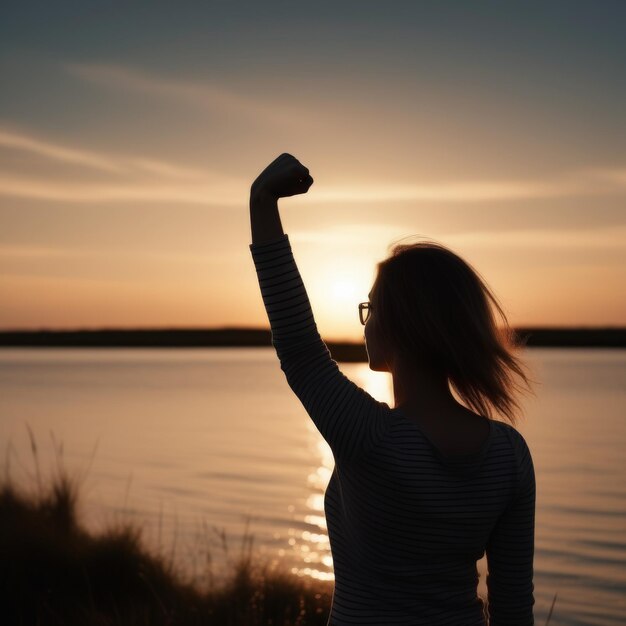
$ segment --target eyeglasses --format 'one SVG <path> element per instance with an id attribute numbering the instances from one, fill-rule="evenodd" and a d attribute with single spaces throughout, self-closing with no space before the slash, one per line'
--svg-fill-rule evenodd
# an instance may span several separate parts
<path id="1" fill-rule="evenodd" d="M 370 315 L 372 308 L 370 302 L 363 302 L 358 304 L 360 321 L 362 325 L 365 325 Z"/>

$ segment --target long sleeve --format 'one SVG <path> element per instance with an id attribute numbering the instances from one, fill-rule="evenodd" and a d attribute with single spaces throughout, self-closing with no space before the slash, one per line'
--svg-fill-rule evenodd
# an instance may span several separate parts
<path id="1" fill-rule="evenodd" d="M 319 431 L 330 446 L 336 458 L 353 458 L 373 448 L 383 435 L 389 422 L 385 417 L 385 411 L 389 411 L 389 406 L 376 400 L 369 394 L 341 373 L 318 332 L 309 300 L 292 252 L 287 234 L 280 238 L 260 244 L 249 244 L 255 266 L 263 300 L 269 318 L 273 344 L 289 386 L 300 400 Z"/>
<path id="2" fill-rule="evenodd" d="M 486 548 L 488 568 L 487 581 L 489 622 L 490 626 L 530 626 L 534 624 L 533 609 L 534 601 L 533 566 L 536 488 L 534 468 L 531 453 L 521 434 L 514 429 L 510 429 L 513 445 L 518 463 L 518 480 L 517 489 L 513 498 L 493 529 Z"/>

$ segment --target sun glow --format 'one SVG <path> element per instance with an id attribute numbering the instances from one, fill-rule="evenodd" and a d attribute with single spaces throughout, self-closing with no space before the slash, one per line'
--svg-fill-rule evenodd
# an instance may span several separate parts
<path id="1" fill-rule="evenodd" d="M 334 300 L 349 303 L 355 302 L 358 296 L 358 292 L 356 284 L 346 279 L 338 278 L 332 280 L 331 291 Z"/>
<path id="2" fill-rule="evenodd" d="M 371 258 L 367 259 L 360 255 L 347 256 L 338 251 L 332 250 L 333 246 L 328 246 L 328 261 L 308 258 L 302 265 L 306 286 L 311 298 L 314 313 L 322 334 L 326 338 L 336 340 L 348 339 L 354 341 L 362 340 L 363 330 L 358 318 L 358 303 L 367 300 L 367 295 L 373 284 L 374 264 Z"/>

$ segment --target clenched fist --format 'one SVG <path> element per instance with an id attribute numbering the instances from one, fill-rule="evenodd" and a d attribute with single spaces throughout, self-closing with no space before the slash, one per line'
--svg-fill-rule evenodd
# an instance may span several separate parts
<path id="1" fill-rule="evenodd" d="M 251 191 L 251 196 L 261 196 L 275 200 L 279 198 L 292 196 L 306 193 L 313 183 L 313 179 L 309 174 L 309 170 L 293 156 L 284 152 L 265 168 L 252 184 Z"/>

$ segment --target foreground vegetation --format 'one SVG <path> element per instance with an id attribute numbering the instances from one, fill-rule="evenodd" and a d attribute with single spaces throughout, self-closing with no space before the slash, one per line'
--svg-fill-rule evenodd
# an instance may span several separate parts
<path id="1" fill-rule="evenodd" d="M 176 570 L 173 562 L 147 548 L 141 538 L 141 529 L 134 523 L 113 524 L 100 533 L 88 532 L 78 517 L 79 481 L 71 478 L 59 467 L 49 483 L 43 484 L 37 460 L 35 441 L 29 429 L 36 467 L 34 492 L 17 487 L 6 472 L 0 484 L 0 623 L 25 626 L 326 626 L 332 599 L 332 583 L 313 580 L 271 567 L 253 554 L 251 537 L 245 533 L 241 553 L 217 584 L 212 573 L 205 590 Z M 550 622 L 556 598 L 556 593 L 546 623 Z"/>
<path id="2" fill-rule="evenodd" d="M 147 549 L 141 539 L 140 528 L 131 524 L 118 524 L 98 534 L 88 532 L 81 524 L 77 516 L 78 482 L 59 472 L 48 486 L 39 485 L 34 494 L 18 488 L 6 477 L 0 485 L 0 601 L 2 608 L 2 623 L 14 625 L 115 626 L 175 625 L 264 626 L 321 626 L 327 623 L 332 595 L 332 584 L 299 577 L 289 572 L 271 569 L 252 555 L 251 542 L 220 583 L 204 590 L 184 579 L 171 562 Z"/>

